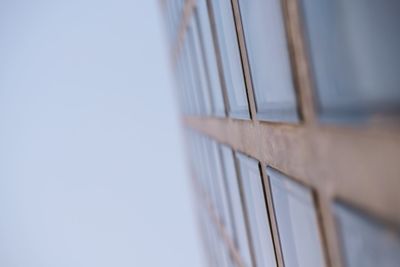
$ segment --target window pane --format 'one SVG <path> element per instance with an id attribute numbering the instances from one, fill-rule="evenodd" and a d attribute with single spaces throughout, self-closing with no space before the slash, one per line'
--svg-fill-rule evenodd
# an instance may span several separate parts
<path id="1" fill-rule="evenodd" d="M 207 83 L 206 82 L 206 78 L 205 74 L 204 63 L 200 46 L 199 35 L 196 22 L 195 24 L 194 16 L 192 17 L 189 28 L 187 34 L 188 41 L 189 43 L 191 60 L 195 82 L 195 92 L 198 96 L 201 108 L 200 115 L 210 115 L 211 111 L 211 106 Z"/>
<path id="2" fill-rule="evenodd" d="M 324 266 L 323 257 L 316 213 L 311 191 L 307 188 L 299 184 L 273 169 L 267 166 L 267 172 L 269 177 L 279 235 L 285 267 L 317 267 Z"/>
<path id="3" fill-rule="evenodd" d="M 200 140 L 201 149 L 202 155 L 202 159 L 204 168 L 202 171 L 204 178 L 207 182 L 208 188 L 208 193 L 214 207 L 219 215 L 222 214 L 222 206 L 220 196 L 218 190 L 217 191 L 218 186 L 215 181 L 214 176 L 213 158 L 211 153 L 210 142 L 207 138 L 201 135 L 199 140 Z"/>
<path id="4" fill-rule="evenodd" d="M 342 242 L 345 266 L 348 267 L 396 267 L 400 266 L 400 228 L 390 229 L 380 222 L 342 204 L 335 204 L 335 213 L 337 222 L 339 226 L 339 232 Z"/>
<path id="5" fill-rule="evenodd" d="M 310 52 L 322 115 L 328 118 L 347 120 L 365 117 L 368 113 L 391 112 L 398 112 L 400 108 L 400 55 L 399 51 L 400 43 L 400 1 L 394 0 L 366 1 L 348 0 L 302 0 L 306 26 L 309 36 Z"/>
<path id="6" fill-rule="evenodd" d="M 235 237 L 235 244 L 239 251 L 241 255 L 244 262 L 245 266 L 250 267 L 252 266 L 252 262 L 250 252 L 249 242 L 247 234 L 240 190 L 235 165 L 233 152 L 229 147 L 225 146 L 221 146 L 222 157 L 226 181 L 231 205 Z"/>
<path id="7" fill-rule="evenodd" d="M 186 66 L 187 72 L 186 70 L 187 78 L 187 85 L 188 83 L 187 89 L 189 93 L 191 101 L 193 105 L 192 111 L 193 115 L 200 115 L 203 111 L 203 104 L 201 99 L 199 95 L 198 85 L 194 67 L 194 64 L 192 51 L 193 51 L 192 47 L 191 34 L 191 30 L 189 29 L 186 35 L 184 42 L 183 50 L 184 56 L 185 61 L 184 66 Z"/>
<path id="8" fill-rule="evenodd" d="M 211 172 L 206 160 L 207 156 L 205 153 L 204 137 L 200 135 L 196 132 L 192 130 L 188 130 L 190 134 L 192 142 L 190 144 L 193 157 L 191 161 L 191 166 L 194 172 L 195 177 L 201 185 L 201 190 L 206 193 L 211 197 L 213 196 L 211 188 L 210 177 Z"/>
<path id="9" fill-rule="evenodd" d="M 249 113 L 246 90 L 244 81 L 243 72 L 235 25 L 232 7 L 230 0 L 221 0 L 219 1 L 211 1 L 217 30 L 219 49 L 221 56 L 225 82 L 227 90 L 229 105 L 229 112 L 230 116 L 238 118 L 249 118 Z"/>
<path id="10" fill-rule="evenodd" d="M 180 54 L 179 54 L 175 69 L 176 79 L 177 85 L 178 85 L 180 105 L 182 109 L 182 112 L 186 115 L 193 115 L 195 114 L 193 101 L 191 93 L 190 82 L 188 74 L 187 66 L 187 62 L 185 52 L 185 47 Z"/>
<path id="11" fill-rule="evenodd" d="M 285 30 L 283 19 L 281 1 L 279 0 L 239 0 L 241 14 L 249 61 L 255 97 L 257 112 L 257 116 L 261 119 L 276 121 L 294 121 L 298 120 L 296 99 L 292 76 Z"/>
<path id="12" fill-rule="evenodd" d="M 213 267 L 229 267 L 229 252 L 227 251 L 227 247 L 223 240 L 219 231 L 216 224 L 211 220 L 210 216 L 208 216 L 209 220 L 209 238 L 211 242 L 213 245 L 211 249 L 212 250 L 210 254 L 214 255 L 213 256 L 213 261 L 211 265 Z"/>
<path id="13" fill-rule="evenodd" d="M 231 239 L 233 239 L 233 235 L 232 222 L 229 205 L 230 205 L 224 180 L 223 172 L 220 154 L 218 144 L 213 140 L 207 138 L 209 152 L 208 157 L 212 172 L 211 178 L 214 186 L 214 192 L 218 201 L 216 206 L 220 220 L 224 225 Z"/>
<path id="14" fill-rule="evenodd" d="M 241 180 L 245 201 L 246 213 L 248 218 L 251 237 L 254 253 L 256 266 L 267 266 L 276 267 L 276 262 L 275 253 L 272 238 L 267 210 L 263 188 L 263 185 L 257 161 L 237 152 L 237 156 L 239 163 Z"/>
<path id="15" fill-rule="evenodd" d="M 199 27 L 203 44 L 205 56 L 207 67 L 207 71 L 209 82 L 210 89 L 212 96 L 213 114 L 217 116 L 225 116 L 225 106 L 222 92 L 221 83 L 220 79 L 217 65 L 215 49 L 212 36 L 211 27 L 207 4 L 207 0 L 197 0 L 197 11 L 199 23 Z"/>
<path id="16" fill-rule="evenodd" d="M 206 253 L 207 259 L 209 266 L 217 266 L 215 243 L 215 236 L 214 236 L 211 228 L 215 226 L 213 224 L 209 217 L 209 213 L 206 207 L 203 206 L 204 203 L 201 203 L 197 202 L 198 213 L 200 213 L 200 224 L 201 228 L 202 240 L 204 244 L 204 252 Z"/>

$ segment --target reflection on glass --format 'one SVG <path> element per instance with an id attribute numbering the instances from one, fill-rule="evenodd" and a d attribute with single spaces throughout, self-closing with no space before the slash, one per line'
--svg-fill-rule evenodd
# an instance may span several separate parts
<path id="1" fill-rule="evenodd" d="M 282 174 L 267 166 L 267 171 L 270 182 L 273 201 L 279 235 L 285 267 L 317 267 L 324 266 L 322 250 L 318 229 L 317 217 L 311 191 L 307 188 L 291 180 Z"/>
<path id="2" fill-rule="evenodd" d="M 400 43 L 400 1 L 392 0 L 368 1 L 344 0 L 302 0 L 303 4 L 305 24 L 309 37 L 310 54 L 322 115 L 328 118 L 348 120 L 356 118 L 362 118 L 371 113 L 385 113 L 398 112 L 400 108 L 400 55 L 399 51 Z"/>
<path id="3" fill-rule="evenodd" d="M 335 203 L 335 212 L 336 218 L 339 228 L 339 232 L 342 242 L 345 266 L 348 267 L 396 267 L 400 266 L 400 228 L 391 229 L 375 219 L 367 216 L 343 204 Z"/>
<path id="4" fill-rule="evenodd" d="M 285 30 L 283 19 L 281 1 L 279 0 L 255 0 L 251 1 L 243 0 L 239 0 L 241 14 L 250 67 L 253 84 L 257 112 L 257 116 L 261 119 L 276 121 L 294 121 L 298 120 L 296 99 L 292 76 Z"/>

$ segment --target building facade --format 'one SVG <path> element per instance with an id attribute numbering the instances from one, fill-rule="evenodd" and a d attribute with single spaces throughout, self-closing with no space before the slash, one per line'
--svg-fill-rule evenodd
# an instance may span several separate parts
<path id="1" fill-rule="evenodd" d="M 400 97 L 400 2 L 391 0 L 371 1 L 345 0 L 161 0 L 160 5 L 166 19 L 179 101 L 181 108 L 201 234 L 210 266 L 265 267 L 322 267 L 326 266 L 361 267 L 400 267 L 400 129 L 399 125 Z"/>

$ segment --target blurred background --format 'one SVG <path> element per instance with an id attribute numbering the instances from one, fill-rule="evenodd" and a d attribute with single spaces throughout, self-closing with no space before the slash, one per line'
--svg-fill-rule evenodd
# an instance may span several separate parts
<path id="1" fill-rule="evenodd" d="M 73 0 L 65 1 L 43 0 L 0 0 L 0 267 L 104 266 L 203 266 L 199 245 L 181 136 L 181 128 L 172 87 L 174 82 L 170 72 L 164 25 L 158 1 L 120 0 Z"/>

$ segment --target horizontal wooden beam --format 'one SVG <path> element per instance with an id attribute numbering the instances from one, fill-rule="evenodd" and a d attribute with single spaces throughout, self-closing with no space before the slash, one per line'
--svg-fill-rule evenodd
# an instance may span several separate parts
<path id="1" fill-rule="evenodd" d="M 218 141 L 259 160 L 263 166 L 270 165 L 313 189 L 319 194 L 332 199 L 340 199 L 378 216 L 394 222 L 400 222 L 400 214 L 398 204 L 400 200 L 399 190 L 400 186 L 400 161 L 399 157 L 400 145 L 400 137 L 396 131 L 384 130 L 377 128 L 346 128 L 322 126 L 318 127 L 303 127 L 299 125 L 290 125 L 252 121 L 244 121 L 231 119 L 186 117 L 182 120 L 186 126 L 212 137 Z"/>

